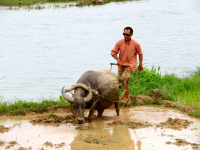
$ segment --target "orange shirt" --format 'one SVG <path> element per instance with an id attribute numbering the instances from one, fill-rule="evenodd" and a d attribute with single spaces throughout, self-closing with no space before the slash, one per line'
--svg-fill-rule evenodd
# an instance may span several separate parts
<path id="1" fill-rule="evenodd" d="M 132 71 L 136 71 L 135 70 L 137 63 L 137 54 L 139 55 L 143 53 L 140 46 L 138 42 L 133 39 L 131 39 L 131 41 L 129 43 L 125 44 L 125 40 L 123 39 L 120 40 L 116 43 L 114 48 L 112 49 L 111 54 L 112 55 L 120 53 L 119 54 L 119 59 L 121 60 L 122 64 L 130 65 L 130 67 L 128 67 L 128 70 Z M 118 66 L 118 70 L 119 72 L 123 72 L 124 71 L 124 67 L 120 66 Z"/>

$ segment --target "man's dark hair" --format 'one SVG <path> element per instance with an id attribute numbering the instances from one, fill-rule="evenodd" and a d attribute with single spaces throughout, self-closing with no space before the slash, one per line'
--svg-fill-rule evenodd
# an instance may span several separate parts
<path id="1" fill-rule="evenodd" d="M 133 29 L 130 27 L 125 27 L 124 30 L 130 30 L 130 34 L 134 33 L 133 32 Z"/>

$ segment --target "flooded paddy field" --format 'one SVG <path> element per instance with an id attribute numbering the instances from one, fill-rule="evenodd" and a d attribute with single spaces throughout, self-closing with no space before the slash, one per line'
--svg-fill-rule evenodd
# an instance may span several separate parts
<path id="1" fill-rule="evenodd" d="M 68 117 L 72 114 L 64 113 L 55 113 L 55 115 L 64 119 L 59 123 L 42 123 L 35 121 L 40 116 L 47 116 L 50 114 L 32 115 L 12 117 L 4 116 L 0 117 L 0 149 L 16 149 L 16 150 L 25 148 L 30 149 L 73 149 L 71 150 L 86 149 L 96 150 L 105 149 L 144 150 L 156 150 L 160 149 L 165 150 L 181 150 L 185 149 L 190 150 L 195 149 L 199 149 L 200 139 L 199 133 L 200 131 L 200 119 L 188 116 L 188 115 L 177 110 L 160 106 L 135 106 L 137 107 L 123 108 L 122 109 L 119 117 L 116 116 L 115 110 L 106 110 L 102 118 L 95 118 L 92 123 L 85 123 L 80 125 L 71 123 Z"/>

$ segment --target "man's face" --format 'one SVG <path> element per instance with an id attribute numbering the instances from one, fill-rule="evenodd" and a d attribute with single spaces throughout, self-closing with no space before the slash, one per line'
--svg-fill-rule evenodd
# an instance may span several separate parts
<path id="1" fill-rule="evenodd" d="M 129 34 L 129 36 L 125 35 L 124 34 L 124 38 L 126 41 L 131 39 L 131 36 L 134 35 L 129 33 L 132 31 L 128 30 L 125 29 L 124 32 L 125 34 Z"/>

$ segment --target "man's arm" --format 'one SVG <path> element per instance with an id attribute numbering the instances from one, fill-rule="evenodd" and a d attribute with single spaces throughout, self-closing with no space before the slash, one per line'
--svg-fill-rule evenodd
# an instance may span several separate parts
<path id="1" fill-rule="evenodd" d="M 140 72 L 143 68 L 142 64 L 143 60 L 143 54 L 140 54 L 139 57 L 139 64 L 138 69 Z"/>
<path id="2" fill-rule="evenodd" d="M 118 56 L 116 55 L 118 54 L 115 54 L 111 56 L 117 60 L 117 63 L 120 67 L 122 63 L 121 62 Z"/>

